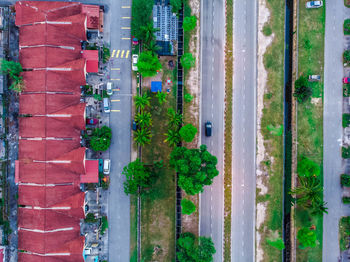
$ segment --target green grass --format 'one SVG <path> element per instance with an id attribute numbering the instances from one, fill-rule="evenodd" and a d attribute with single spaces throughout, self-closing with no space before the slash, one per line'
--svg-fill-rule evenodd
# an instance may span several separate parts
<path id="1" fill-rule="evenodd" d="M 158 100 L 152 93 L 151 106 L 153 107 L 151 110 L 153 121 L 151 144 L 143 147 L 142 152 L 142 161 L 146 163 L 152 163 L 157 160 L 163 160 L 165 164 L 160 176 L 156 183 L 148 194 L 142 195 L 141 202 L 141 229 L 142 235 L 141 240 L 142 242 L 141 247 L 142 261 L 173 261 L 175 257 L 175 171 L 168 166 L 168 160 L 171 149 L 164 141 L 165 137 L 164 135 L 167 131 L 166 123 L 167 115 L 167 110 L 170 106 L 174 107 L 175 102 L 174 97 L 168 95 L 168 101 L 159 107 Z"/>
<path id="2" fill-rule="evenodd" d="M 232 80 L 233 74 L 233 27 L 233 0 L 226 0 L 226 32 L 225 55 L 225 87 L 226 91 L 225 104 L 225 129 L 224 162 L 224 208 L 225 212 L 224 219 L 224 261 L 231 261 L 231 219 L 232 181 L 232 112 L 232 108 L 233 86 Z"/>
<path id="3" fill-rule="evenodd" d="M 309 10 L 304 7 L 306 0 L 300 1 L 299 18 L 299 40 L 298 44 L 299 48 L 298 59 L 298 78 L 300 75 L 317 74 L 323 76 L 324 60 L 324 36 L 325 14 L 325 8 Z M 298 156 L 304 155 L 320 165 L 322 171 L 323 151 L 323 82 L 313 83 L 313 102 L 309 101 L 302 104 L 298 104 L 297 115 L 297 132 Z M 323 218 L 313 216 L 306 210 L 301 207 L 296 207 L 296 228 L 307 227 L 315 224 L 318 244 L 315 248 L 297 249 L 297 261 L 303 262 L 306 261 L 322 261 L 322 244 Z M 323 172 L 320 173 L 320 178 L 323 184 Z"/>
<path id="4" fill-rule="evenodd" d="M 258 230 L 262 239 L 260 243 L 264 253 L 263 261 L 275 261 L 280 260 L 283 252 L 267 244 L 267 240 L 272 234 L 277 232 L 282 237 L 282 229 L 283 223 L 282 212 L 283 204 L 282 202 L 283 196 L 283 137 L 280 132 L 283 132 L 283 107 L 284 51 L 284 2 L 277 0 L 267 0 L 267 6 L 271 13 L 270 20 L 263 26 L 263 34 L 268 35 L 275 34 L 272 44 L 268 47 L 264 57 L 264 64 L 268 73 L 267 82 L 267 91 L 264 96 L 264 107 L 261 122 L 261 130 L 264 140 L 264 144 L 267 155 L 274 159 L 272 162 L 270 158 L 264 159 L 264 164 L 260 168 L 269 174 L 263 180 L 264 184 L 268 186 L 268 192 L 264 195 L 260 195 L 258 190 L 256 202 L 259 203 L 263 202 L 266 206 L 266 216 L 264 222 Z"/>
<path id="5" fill-rule="evenodd" d="M 350 220 L 349 222 L 350 217 L 342 217 L 339 222 L 339 239 L 340 249 L 341 251 L 345 251 L 349 245 L 349 241 L 348 239 L 350 236 Z"/>
<path id="6" fill-rule="evenodd" d="M 130 262 L 137 262 L 137 197 L 132 195 L 130 197 Z"/>

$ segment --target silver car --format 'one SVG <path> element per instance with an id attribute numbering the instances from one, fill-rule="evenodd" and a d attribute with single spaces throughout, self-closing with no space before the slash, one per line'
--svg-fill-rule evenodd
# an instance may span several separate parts
<path id="1" fill-rule="evenodd" d="M 138 71 L 137 62 L 138 64 L 138 56 L 137 54 L 133 54 L 132 57 L 132 70 L 134 71 Z"/>
<path id="2" fill-rule="evenodd" d="M 310 1 L 306 3 L 306 8 L 319 8 L 323 6 L 323 1 Z"/>

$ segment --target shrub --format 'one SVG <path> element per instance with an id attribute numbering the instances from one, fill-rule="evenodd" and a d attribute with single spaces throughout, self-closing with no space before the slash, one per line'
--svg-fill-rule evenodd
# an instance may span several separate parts
<path id="1" fill-rule="evenodd" d="M 182 199 L 181 202 L 182 213 L 187 215 L 191 215 L 196 209 L 196 208 L 195 204 L 191 201 L 187 199 Z"/>
<path id="2" fill-rule="evenodd" d="M 344 22 L 344 35 L 350 35 L 350 19 L 346 19 Z"/>
<path id="3" fill-rule="evenodd" d="M 187 93 L 184 95 L 184 98 L 185 102 L 189 103 L 193 100 L 193 96 L 191 94 Z"/>
<path id="4" fill-rule="evenodd" d="M 342 116 L 342 124 L 343 128 L 345 128 L 349 126 L 350 124 L 350 114 L 346 113 L 345 112 Z"/>
<path id="5" fill-rule="evenodd" d="M 346 187 L 350 187 L 350 175 L 346 174 L 342 174 L 341 177 L 341 185 Z"/>
<path id="6" fill-rule="evenodd" d="M 350 197 L 342 197 L 342 202 L 345 204 L 350 204 Z"/>
<path id="7" fill-rule="evenodd" d="M 95 217 L 93 213 L 88 213 L 86 216 L 85 220 L 84 218 L 85 223 L 96 223 L 98 221 Z"/>
<path id="8" fill-rule="evenodd" d="M 350 50 L 345 50 L 343 54 L 343 62 L 346 63 L 350 62 Z"/>
<path id="9" fill-rule="evenodd" d="M 110 58 L 110 49 L 103 45 L 102 52 L 103 50 L 103 63 L 109 62 L 108 61 Z"/>
<path id="10" fill-rule="evenodd" d="M 315 231 L 310 229 L 306 227 L 304 227 L 299 230 L 297 234 L 297 238 L 300 244 L 298 248 L 303 249 L 307 247 L 315 247 L 316 245 L 316 241 L 317 237 Z"/>
<path id="11" fill-rule="evenodd" d="M 195 65 L 195 59 L 191 53 L 184 53 L 181 58 L 180 60 L 181 64 L 185 69 L 189 69 Z"/>
<path id="12" fill-rule="evenodd" d="M 272 29 L 270 25 L 269 24 L 265 24 L 262 31 L 265 36 L 270 36 L 272 33 Z"/>
<path id="13" fill-rule="evenodd" d="M 304 156 L 303 155 L 299 161 L 298 160 L 297 167 L 297 171 L 298 175 L 304 177 L 319 176 L 320 172 L 320 166 L 316 163 Z"/>
<path id="14" fill-rule="evenodd" d="M 108 226 L 108 221 L 107 216 L 103 216 L 102 218 L 101 225 L 101 235 L 103 235 L 108 228 L 109 224 Z"/>
<path id="15" fill-rule="evenodd" d="M 197 132 L 198 131 L 196 127 L 195 127 L 191 124 L 187 124 L 181 128 L 179 132 L 182 139 L 187 142 L 192 142 Z"/>
<path id="16" fill-rule="evenodd" d="M 312 89 L 309 85 L 309 83 L 306 77 L 304 76 L 300 76 L 295 82 L 295 91 L 293 95 L 297 100 L 300 104 L 301 103 L 308 101 L 311 98 L 312 94 Z"/>
<path id="17" fill-rule="evenodd" d="M 190 17 L 185 17 L 183 23 L 183 28 L 184 32 L 192 31 L 196 26 L 197 24 L 197 17 L 195 16 L 188 16 Z"/>
<path id="18" fill-rule="evenodd" d="M 342 158 L 346 159 L 350 158 L 350 147 L 342 147 Z"/>
<path id="19" fill-rule="evenodd" d="M 350 97 L 350 84 L 344 84 L 343 87 L 343 97 Z"/>
<path id="20" fill-rule="evenodd" d="M 284 241 L 283 242 L 282 238 L 278 238 L 274 240 L 267 239 L 267 243 L 271 246 L 279 250 L 283 250 L 285 248 Z"/>

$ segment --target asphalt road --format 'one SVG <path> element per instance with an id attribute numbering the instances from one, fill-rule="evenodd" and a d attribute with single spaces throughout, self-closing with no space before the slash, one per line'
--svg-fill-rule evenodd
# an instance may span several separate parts
<path id="1" fill-rule="evenodd" d="M 131 45 L 130 37 L 131 8 L 131 0 L 112 0 L 109 7 L 110 17 L 110 40 L 111 44 L 110 75 L 110 80 L 114 85 L 114 93 L 111 98 L 110 126 L 112 129 L 112 141 L 110 149 L 111 167 L 109 197 L 108 201 L 109 205 L 108 217 L 109 223 L 109 262 L 130 261 L 130 198 L 124 194 L 123 187 L 124 178 L 121 174 L 123 167 L 130 162 L 131 128 Z"/>
<path id="2" fill-rule="evenodd" d="M 327 203 L 328 210 L 328 214 L 324 215 L 323 226 L 323 261 L 338 261 L 339 252 L 338 229 L 338 223 L 340 218 L 345 215 L 350 215 L 350 208 L 341 203 L 342 191 L 340 184 L 340 174 L 345 172 L 342 163 L 341 152 L 342 126 L 342 85 L 343 69 L 342 56 L 344 48 L 343 35 L 343 23 L 345 19 L 350 17 L 350 9 L 345 7 L 343 2 L 339 1 L 335 1 L 326 6 L 325 50 L 324 85 L 324 147 L 323 151 L 324 157 L 323 165 L 324 177 L 324 199 Z"/>
<path id="3" fill-rule="evenodd" d="M 220 173 L 218 177 L 215 178 L 213 183 L 210 187 L 206 187 L 204 191 L 201 195 L 200 216 L 200 236 L 212 237 L 216 250 L 214 257 L 214 261 L 223 261 L 222 255 L 223 253 L 223 207 L 224 203 L 223 190 L 224 186 L 223 179 L 223 160 L 224 148 L 223 144 L 224 136 L 224 61 L 225 6 L 223 1 L 215 0 L 205 0 L 201 2 L 201 87 L 202 91 L 201 104 L 201 143 L 208 145 L 208 151 L 218 158 L 218 162 L 217 167 Z M 211 121 L 213 126 L 212 137 L 205 137 L 204 130 L 204 122 Z"/>
<path id="4" fill-rule="evenodd" d="M 257 75 L 256 71 L 257 63 L 256 59 L 257 53 L 257 1 L 234 1 L 234 81 L 233 104 L 233 144 L 232 159 L 233 163 L 232 172 L 232 189 L 233 193 L 232 200 L 232 225 L 231 230 L 232 246 L 231 253 L 232 261 L 255 261 L 255 206 L 256 184 L 256 169 L 255 165 L 256 153 L 256 101 Z"/>

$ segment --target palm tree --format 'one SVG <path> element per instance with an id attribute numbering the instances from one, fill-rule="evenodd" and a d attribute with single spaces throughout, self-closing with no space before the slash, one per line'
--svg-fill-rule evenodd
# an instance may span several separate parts
<path id="1" fill-rule="evenodd" d="M 156 42 L 152 40 L 148 43 L 145 43 L 144 46 L 145 49 L 152 52 L 154 54 L 156 54 L 157 51 L 161 49 L 160 48 L 156 43 Z"/>
<path id="2" fill-rule="evenodd" d="M 162 105 L 166 100 L 166 93 L 161 93 L 163 92 L 158 91 L 156 95 L 156 96 L 158 99 L 160 105 Z"/>
<path id="3" fill-rule="evenodd" d="M 312 207 L 313 209 L 311 213 L 312 215 L 321 216 L 325 213 L 328 214 L 328 207 L 326 207 L 327 203 L 328 202 L 323 201 L 319 201 L 321 202 L 315 203 L 316 204 Z"/>
<path id="4" fill-rule="evenodd" d="M 178 131 L 177 130 L 169 129 L 167 133 L 164 135 L 167 137 L 164 141 L 164 142 L 168 142 L 169 144 L 169 146 L 176 146 L 180 141 L 180 136 Z"/>
<path id="5" fill-rule="evenodd" d="M 136 114 L 135 119 L 135 120 L 137 123 L 141 128 L 148 127 L 152 125 L 152 118 L 151 113 L 142 111 L 141 113 Z"/>
<path id="6" fill-rule="evenodd" d="M 169 108 L 168 110 L 168 114 L 167 114 L 169 118 L 168 125 L 170 127 L 178 127 L 182 122 L 182 114 L 176 113 L 174 109 L 173 108 Z"/>
<path id="7" fill-rule="evenodd" d="M 305 207 L 313 207 L 322 202 L 322 198 L 323 188 L 319 179 L 315 177 L 300 177 L 299 179 L 300 185 L 292 190 L 291 189 L 290 194 L 294 194 L 297 195 L 297 203 Z"/>
<path id="8" fill-rule="evenodd" d="M 144 44 L 147 44 L 151 42 L 154 38 L 154 33 L 160 30 L 159 28 L 155 28 L 153 27 L 153 23 L 150 22 L 145 25 L 146 26 L 141 26 L 140 29 L 140 34 L 142 38 L 141 40 L 145 41 L 144 42 Z"/>
<path id="9" fill-rule="evenodd" d="M 141 146 L 143 146 L 150 143 L 151 141 L 151 132 L 148 130 L 144 128 L 139 128 L 141 129 L 136 130 L 134 134 L 134 139 L 137 144 Z"/>
<path id="10" fill-rule="evenodd" d="M 150 106 L 150 99 L 151 99 L 146 92 L 142 96 L 138 95 L 134 97 L 135 105 L 137 109 L 139 109 L 144 110 L 146 106 Z"/>

